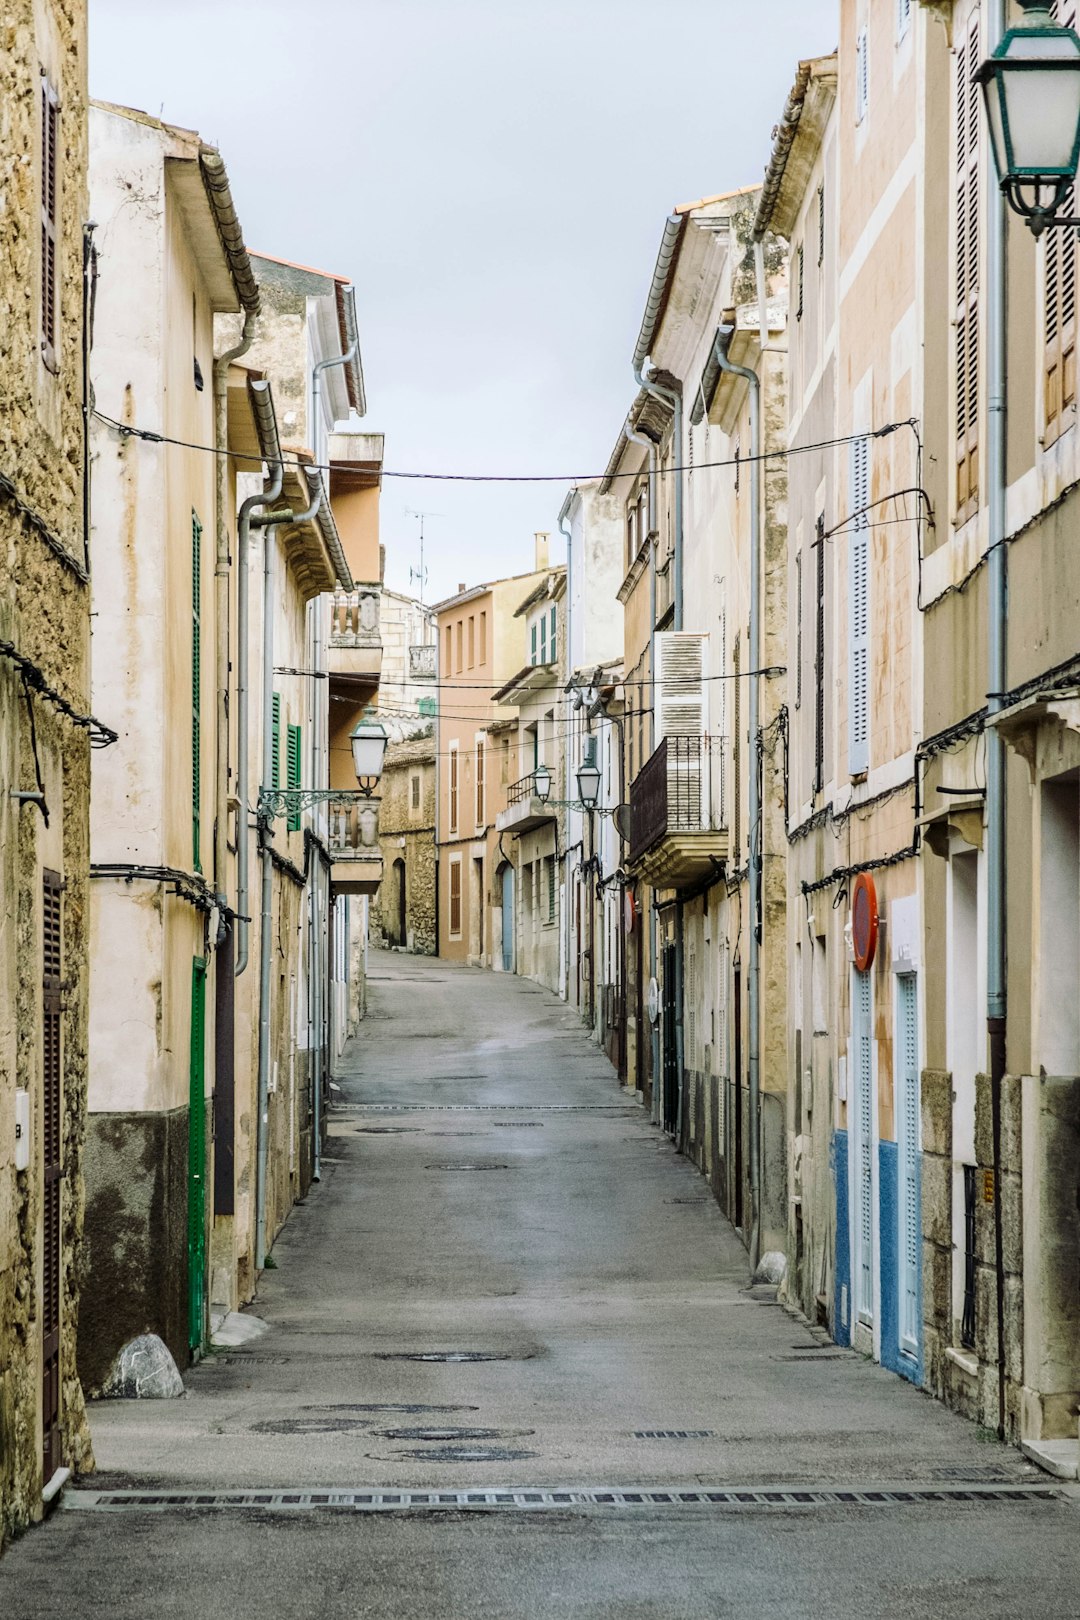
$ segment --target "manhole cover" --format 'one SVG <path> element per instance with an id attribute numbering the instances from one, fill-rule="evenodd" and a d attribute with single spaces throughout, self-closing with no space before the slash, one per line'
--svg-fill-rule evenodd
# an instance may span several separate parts
<path id="1" fill-rule="evenodd" d="M 305 1418 L 264 1420 L 250 1425 L 250 1432 L 259 1434 L 282 1435 L 307 1435 L 356 1432 L 370 1428 L 370 1419 L 361 1419 L 325 1414 L 321 1416 L 313 1415 Z"/>
<path id="2" fill-rule="evenodd" d="M 532 1435 L 535 1430 L 508 1430 L 492 1428 L 454 1426 L 449 1425 L 440 1427 L 407 1426 L 376 1431 L 381 1438 L 397 1440 L 456 1443 L 519 1439 Z"/>
<path id="3" fill-rule="evenodd" d="M 535 1352 L 505 1352 L 454 1350 L 450 1351 L 406 1352 L 390 1352 L 376 1353 L 375 1359 L 438 1363 L 477 1363 L 530 1359 Z"/>
<path id="4" fill-rule="evenodd" d="M 406 1451 L 402 1455 L 427 1461 L 458 1463 L 509 1462 L 534 1458 L 538 1454 L 530 1450 L 489 1446 L 447 1445 L 445 1446 L 418 1448 Z"/>

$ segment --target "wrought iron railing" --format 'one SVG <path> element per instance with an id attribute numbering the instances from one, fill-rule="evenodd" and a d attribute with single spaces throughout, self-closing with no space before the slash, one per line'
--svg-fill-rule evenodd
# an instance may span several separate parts
<path id="1" fill-rule="evenodd" d="M 351 591 L 336 590 L 331 598 L 330 644 L 333 648 L 381 648 L 380 623 L 380 587 L 376 585 L 360 585 Z"/>
<path id="2" fill-rule="evenodd" d="M 722 768 L 721 742 L 706 736 L 664 738 L 631 784 L 629 857 L 631 862 L 666 836 L 718 829 L 720 823 L 714 819 L 713 807 L 720 797 L 713 793 L 714 754 L 716 766 Z"/>
<path id="3" fill-rule="evenodd" d="M 509 786 L 507 790 L 507 806 L 518 804 L 535 795 L 536 791 L 535 782 L 535 771 L 530 773 Z"/>
<path id="4" fill-rule="evenodd" d="M 976 1186 L 977 1170 L 975 1166 L 964 1165 L 964 1297 L 960 1336 L 962 1347 L 971 1349 L 975 1347 L 976 1337 Z"/>

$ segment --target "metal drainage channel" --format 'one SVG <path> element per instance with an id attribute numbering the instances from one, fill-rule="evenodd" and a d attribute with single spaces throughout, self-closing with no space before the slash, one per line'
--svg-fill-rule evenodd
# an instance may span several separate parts
<path id="1" fill-rule="evenodd" d="M 365 1114 L 443 1113 L 441 1112 L 499 1114 L 520 1112 L 529 1114 L 544 1113 L 600 1113 L 637 1114 L 641 1111 L 635 1106 L 632 1110 L 622 1103 L 601 1105 L 551 1104 L 493 1104 L 487 1105 L 465 1104 L 370 1104 L 340 1105 L 333 1108 L 331 1116 Z"/>
<path id="2" fill-rule="evenodd" d="M 715 1507 L 738 1510 L 790 1510 L 823 1507 L 886 1507 L 954 1503 L 990 1505 L 1058 1501 L 1059 1495 L 1054 1489 L 987 1485 L 966 1487 L 867 1489 L 730 1488 L 707 1489 L 623 1489 L 325 1490 L 140 1491 L 136 1490 L 94 1491 L 78 1489 L 65 1493 L 62 1506 L 69 1511 L 161 1513 L 188 1509 L 205 1510 L 253 1509 L 280 1512 L 338 1509 L 367 1513 L 448 1509 L 523 1509 L 531 1511 L 574 1507 L 643 1508 Z"/>

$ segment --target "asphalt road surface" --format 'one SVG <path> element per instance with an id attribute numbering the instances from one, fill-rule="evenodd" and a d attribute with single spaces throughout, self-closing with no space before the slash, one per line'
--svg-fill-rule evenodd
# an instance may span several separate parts
<path id="1" fill-rule="evenodd" d="M 1075 1620 L 1080 1613 L 1080 1491 L 1045 1478 L 1019 1456 L 893 1376 L 813 1333 L 748 1278 L 745 1252 L 696 1172 L 653 1127 L 563 1005 L 530 982 L 382 952 L 372 956 L 371 1015 L 345 1057 L 324 1176 L 281 1233 L 251 1312 L 268 1328 L 244 1347 L 213 1354 L 186 1375 L 187 1397 L 174 1402 L 98 1403 L 91 1414 L 98 1469 L 0 1561 L 0 1615 L 248 1620 L 325 1616 L 329 1620 L 717 1620 L 723 1616 Z"/>

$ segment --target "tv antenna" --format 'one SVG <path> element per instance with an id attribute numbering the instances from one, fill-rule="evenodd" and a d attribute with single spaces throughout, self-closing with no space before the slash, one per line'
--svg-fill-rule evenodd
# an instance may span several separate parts
<path id="1" fill-rule="evenodd" d="M 417 582 L 419 590 L 419 601 L 423 606 L 423 596 L 428 576 L 424 560 L 424 536 L 425 518 L 430 517 L 440 517 L 444 515 L 436 512 L 419 510 L 405 507 L 405 515 L 416 517 L 419 521 L 419 568 L 411 568 L 409 573 L 410 585 Z"/>

